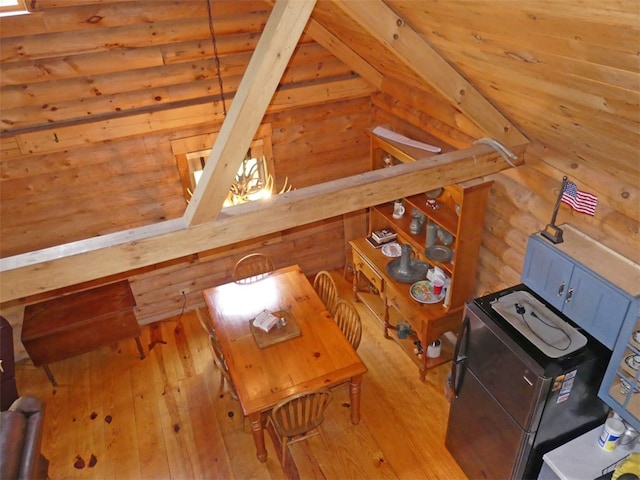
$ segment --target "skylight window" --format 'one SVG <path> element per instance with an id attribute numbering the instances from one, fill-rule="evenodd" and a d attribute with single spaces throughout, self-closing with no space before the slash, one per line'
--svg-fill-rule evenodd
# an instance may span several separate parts
<path id="1" fill-rule="evenodd" d="M 17 15 L 28 14 L 29 12 L 27 8 L 24 0 L 0 0 L 0 17 L 5 16 Z"/>

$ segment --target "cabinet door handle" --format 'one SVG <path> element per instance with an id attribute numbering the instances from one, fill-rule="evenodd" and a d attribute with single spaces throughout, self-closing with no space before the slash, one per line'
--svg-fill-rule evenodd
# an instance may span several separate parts
<path id="1" fill-rule="evenodd" d="M 574 289 L 572 288 L 571 287 L 568 291 L 567 296 L 565 302 L 565 303 L 569 303 L 571 300 Z"/>
<path id="2" fill-rule="evenodd" d="M 566 284 L 563 281 L 560 285 L 559 290 L 558 288 L 557 296 L 560 297 L 563 295 Z"/>

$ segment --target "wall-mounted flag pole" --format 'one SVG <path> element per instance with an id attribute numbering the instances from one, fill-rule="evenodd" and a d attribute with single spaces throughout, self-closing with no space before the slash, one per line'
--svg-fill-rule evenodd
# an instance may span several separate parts
<path id="1" fill-rule="evenodd" d="M 551 221 L 540 234 L 555 244 L 563 243 L 563 232 L 555 223 L 559 207 L 566 189 L 567 185 L 567 177 L 563 175 L 562 184 L 554 209 L 552 216 Z"/>

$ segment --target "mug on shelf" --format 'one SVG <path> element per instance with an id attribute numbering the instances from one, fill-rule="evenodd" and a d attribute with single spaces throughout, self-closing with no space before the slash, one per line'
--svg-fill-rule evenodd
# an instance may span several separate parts
<path id="1" fill-rule="evenodd" d="M 394 205 L 392 217 L 397 219 L 402 218 L 405 212 L 405 208 L 401 199 L 394 202 Z"/>

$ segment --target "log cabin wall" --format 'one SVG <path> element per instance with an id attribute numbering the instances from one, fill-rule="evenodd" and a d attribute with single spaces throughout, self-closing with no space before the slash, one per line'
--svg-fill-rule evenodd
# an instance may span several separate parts
<path id="1" fill-rule="evenodd" d="M 182 216 L 186 202 L 170 141 L 220 130 L 223 114 L 205 2 L 153 2 L 142 9 L 139 2 L 83 6 L 38 1 L 40 10 L 13 23 L 2 19 L 2 181 L 0 213 L 2 220 L 1 255 L 5 257 Z M 368 138 L 363 131 L 371 125 L 369 87 L 326 50 L 306 37 L 300 44 L 282 80 L 283 104 L 267 113 L 263 121 L 271 126 L 276 180 L 286 179 L 297 188 L 357 173 L 368 167 Z M 202 303 L 201 289 L 228 281 L 234 262 L 244 254 L 257 250 L 271 255 L 277 267 L 296 262 L 310 275 L 324 268 L 338 268 L 344 264 L 344 234 L 342 216 L 223 249 L 199 254 L 128 274 L 137 303 L 136 316 L 142 324 L 169 317 Z M 213 2 L 213 18 L 227 110 L 270 11 L 266 2 Z M 323 85 L 320 101 L 316 95 L 317 85 Z M 26 303 L 44 298 L 25 299 Z"/>
<path id="2" fill-rule="evenodd" d="M 170 141 L 219 130 L 223 112 L 205 1 L 162 2 L 38 0 L 29 16 L 0 19 L 0 88 L 1 116 L 0 253 L 4 257 L 181 216 L 186 206 Z M 527 236 L 548 224 L 563 174 L 600 199 L 594 218 L 561 207 L 557 223 L 567 222 L 633 260 L 640 263 L 638 120 L 640 81 L 637 64 L 638 14 L 632 2 L 532 0 L 524 4 L 491 0 L 428 2 L 387 0 L 383 3 L 398 15 L 399 24 L 411 26 L 530 139 L 524 166 L 494 175 L 484 229 L 477 288 L 479 294 L 519 282 Z M 390 124 L 402 134 L 438 142 L 448 149 L 463 148 L 486 134 L 454 105 L 450 104 L 347 18 L 332 2 L 319 2 L 311 17 L 382 74 L 382 82 L 366 82 L 345 63 L 305 33 L 263 121 L 272 125 L 275 170 L 298 188 L 363 171 L 368 165 L 368 142 L 363 130 L 377 124 Z M 245 252 L 259 249 L 273 256 L 277 266 L 296 261 L 309 273 L 344 263 L 344 241 L 353 235 L 339 217 L 127 274 L 136 295 L 138 320 L 143 323 L 165 318 L 198 304 L 200 288 L 226 280 L 234 261 Z M 214 1 L 212 10 L 226 101 L 229 105 L 271 9 L 271 1 Z M 186 306 L 180 290 L 188 290 Z"/>

